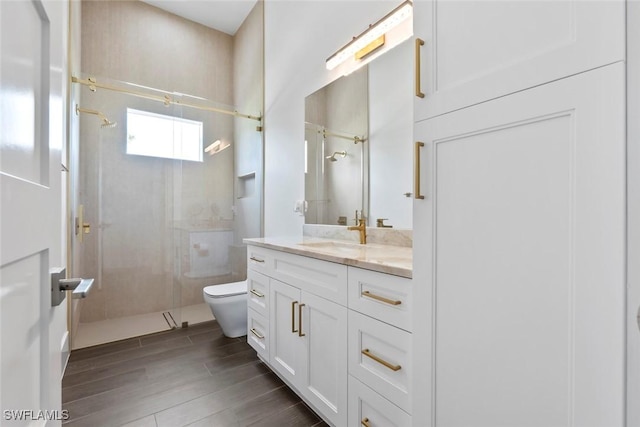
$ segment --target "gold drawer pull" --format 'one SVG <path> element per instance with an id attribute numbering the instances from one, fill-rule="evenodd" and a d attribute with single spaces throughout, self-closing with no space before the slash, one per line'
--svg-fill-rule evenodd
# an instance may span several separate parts
<path id="1" fill-rule="evenodd" d="M 397 371 L 401 369 L 401 365 L 394 365 L 376 356 L 369 351 L 369 349 L 362 349 L 361 353 L 377 362 L 394 371 Z"/>
<path id="2" fill-rule="evenodd" d="M 292 302 L 291 313 L 291 332 L 294 333 L 298 332 L 298 329 L 295 328 L 295 305 L 298 304 L 298 301 L 294 301 Z"/>
<path id="3" fill-rule="evenodd" d="M 252 257 L 251 255 L 250 260 L 261 263 L 262 263 L 266 262 L 262 259 L 257 258 L 253 256 Z"/>
<path id="4" fill-rule="evenodd" d="M 369 419 L 365 417 L 361 421 L 361 425 L 365 427 L 371 427 L 369 423 Z"/>
<path id="5" fill-rule="evenodd" d="M 360 294 L 363 296 L 377 300 L 394 306 L 399 305 L 402 303 L 400 300 L 393 300 L 374 294 L 369 291 L 364 291 Z"/>
<path id="6" fill-rule="evenodd" d="M 256 328 L 251 328 L 250 330 L 256 337 L 260 339 L 264 339 L 265 337 L 257 332 L 255 329 Z"/>
<path id="7" fill-rule="evenodd" d="M 301 337 L 303 337 L 307 335 L 302 332 L 302 315 L 303 315 L 302 311 L 303 307 L 307 304 L 302 303 L 304 304 L 300 304 L 298 308 L 299 308 L 298 314 L 299 322 L 299 327 L 298 336 Z"/>
<path id="8" fill-rule="evenodd" d="M 252 290 L 250 292 L 256 296 L 260 298 L 263 298 L 265 295 L 259 292 L 254 289 L 250 289 Z"/>

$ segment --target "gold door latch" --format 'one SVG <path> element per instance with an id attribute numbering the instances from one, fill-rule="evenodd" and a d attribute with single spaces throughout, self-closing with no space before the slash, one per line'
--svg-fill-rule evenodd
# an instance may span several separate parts
<path id="1" fill-rule="evenodd" d="M 78 236 L 78 241 L 82 242 L 84 234 L 89 234 L 91 230 L 91 225 L 83 221 L 84 219 L 84 206 L 79 204 L 78 209 L 78 215 L 75 219 L 75 235 Z"/>

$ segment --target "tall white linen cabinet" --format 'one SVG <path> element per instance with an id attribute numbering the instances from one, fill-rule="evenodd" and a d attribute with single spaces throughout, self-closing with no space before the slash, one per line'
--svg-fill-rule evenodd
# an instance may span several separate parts
<path id="1" fill-rule="evenodd" d="M 414 99 L 415 171 L 421 195 L 414 201 L 413 342 L 414 355 L 413 426 L 461 427 L 622 426 L 625 421 L 625 147 L 625 3 L 621 1 L 415 1 L 414 6 L 414 32 L 416 39 L 416 95 Z"/>

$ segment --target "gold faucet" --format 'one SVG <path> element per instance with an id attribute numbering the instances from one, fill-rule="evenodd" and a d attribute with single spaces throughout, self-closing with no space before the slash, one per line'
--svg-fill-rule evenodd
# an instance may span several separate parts
<path id="1" fill-rule="evenodd" d="M 355 231 L 356 230 L 360 232 L 360 244 L 366 244 L 366 228 L 365 219 L 361 218 L 359 220 L 359 225 L 357 226 L 349 226 L 347 229 L 351 231 Z"/>

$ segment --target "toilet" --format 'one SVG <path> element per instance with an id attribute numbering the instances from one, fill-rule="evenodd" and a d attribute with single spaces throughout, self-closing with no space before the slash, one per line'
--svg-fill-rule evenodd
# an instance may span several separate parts
<path id="1" fill-rule="evenodd" d="M 211 311 L 221 327 L 223 334 L 228 337 L 233 338 L 243 336 L 247 334 L 247 280 L 243 281 L 224 284 L 207 286 L 203 290 L 203 296 L 205 301 L 209 306 Z"/>

